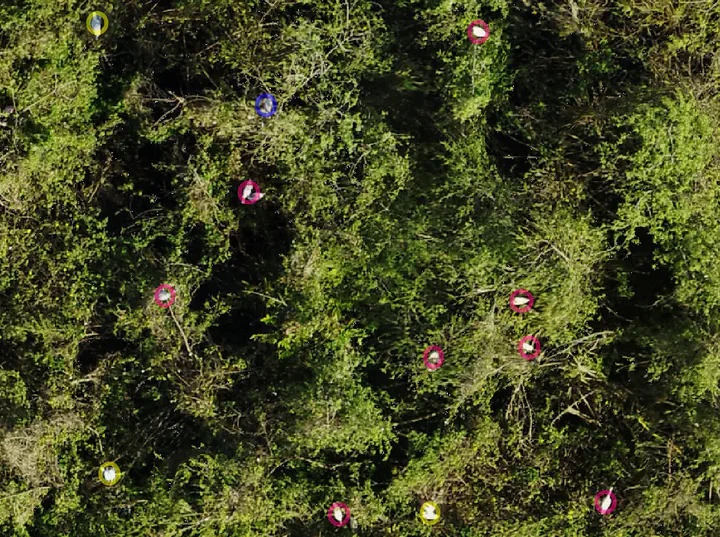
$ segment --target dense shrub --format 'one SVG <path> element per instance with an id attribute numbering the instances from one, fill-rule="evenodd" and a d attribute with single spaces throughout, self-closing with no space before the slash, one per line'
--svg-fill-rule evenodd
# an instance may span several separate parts
<path id="1" fill-rule="evenodd" d="M 715 347 L 720 276 L 715 260 L 718 241 L 718 6 L 699 3 L 592 0 L 529 2 L 499 0 L 285 1 L 178 0 L 150 3 L 134 0 L 90 8 L 72 0 L 35 0 L 0 4 L 0 248 L 0 534 L 19 536 L 228 536 L 325 535 L 332 531 L 393 537 L 438 534 L 470 537 L 531 536 L 711 536 L 718 524 L 720 355 Z M 618 498 L 616 511 L 603 517 L 593 506 L 595 493 L 612 486 Z M 89 8 L 107 12 L 110 29 L 96 39 L 85 28 Z M 509 307 L 510 292 L 523 288 L 536 297 L 531 312 L 515 314 Z M 350 506 L 351 524 L 335 531 L 326 518 L 334 501 Z M 97 470 L 106 460 L 118 463 L 123 478 L 112 488 L 100 484 Z M 265 195 L 257 204 L 241 204 L 237 189 L 244 180 L 256 181 Z M 490 23 L 490 39 L 476 46 L 467 39 L 467 27 L 476 18 Z M 440 505 L 441 521 L 431 528 L 418 520 L 418 509 L 429 499 Z M 255 114 L 255 99 L 260 93 L 273 93 L 279 108 L 270 119 Z M 517 345 L 526 334 L 539 338 L 542 353 L 534 360 L 522 360 Z M 435 372 L 424 366 L 423 350 L 431 344 L 443 348 L 445 363 Z M 169 309 L 156 305 L 153 292 L 164 283 L 177 293 Z"/>

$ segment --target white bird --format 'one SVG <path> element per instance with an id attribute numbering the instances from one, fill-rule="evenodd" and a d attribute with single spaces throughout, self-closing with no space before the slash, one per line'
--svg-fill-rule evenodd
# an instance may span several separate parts
<path id="1" fill-rule="evenodd" d="M 423 517 L 427 520 L 435 520 L 437 517 L 437 513 L 435 507 L 432 505 L 425 505 L 423 511 Z"/>
<path id="2" fill-rule="evenodd" d="M 111 466 L 109 466 L 103 469 L 103 476 L 106 482 L 111 482 L 115 480 L 117 475 L 115 469 Z"/>
<path id="3" fill-rule="evenodd" d="M 91 19 L 90 25 L 94 33 L 97 35 L 102 31 L 103 23 L 104 22 L 101 16 L 96 14 Z"/>
<path id="4" fill-rule="evenodd" d="M 337 522 L 342 522 L 343 519 L 345 515 L 342 509 L 338 507 L 336 507 L 333 511 L 333 519 L 334 517 Z"/>
<path id="5" fill-rule="evenodd" d="M 158 294 L 158 298 L 163 302 L 170 300 L 171 296 L 172 296 L 170 292 L 166 289 L 162 289 Z"/>
<path id="6" fill-rule="evenodd" d="M 513 298 L 513 304 L 516 306 L 520 306 L 528 304 L 531 300 L 527 297 L 518 295 Z"/>
<path id="7" fill-rule="evenodd" d="M 263 198 L 264 194 L 260 193 L 259 195 L 255 196 L 255 189 L 253 185 L 247 184 L 243 189 L 242 195 L 243 199 L 249 201 L 253 201 L 257 197 L 257 201 Z"/>
<path id="8" fill-rule="evenodd" d="M 433 351 L 429 354 L 428 359 L 429 363 L 433 364 L 437 364 L 440 360 L 440 356 L 438 352 L 437 351 Z"/>
<path id="9" fill-rule="evenodd" d="M 612 504 L 612 496 L 608 493 L 603 499 L 601 503 L 601 510 L 603 513 L 607 512 L 610 508 Z M 609 488 L 609 493 L 612 493 L 613 489 L 613 487 Z"/>
<path id="10" fill-rule="evenodd" d="M 244 187 L 242 195 L 244 199 L 248 200 L 249 199 L 253 196 L 254 187 L 249 184 Z"/>
<path id="11" fill-rule="evenodd" d="M 474 36 L 478 38 L 480 38 L 485 37 L 486 33 L 483 27 L 479 25 L 476 25 L 473 29 L 472 31 Z"/>
<path id="12" fill-rule="evenodd" d="M 272 102 L 269 98 L 265 98 L 261 100 L 260 105 L 260 109 L 266 114 L 271 112 L 273 106 Z"/>
<path id="13" fill-rule="evenodd" d="M 534 343 L 531 341 L 524 341 L 523 344 L 523 350 L 527 353 L 531 353 L 535 351 Z"/>

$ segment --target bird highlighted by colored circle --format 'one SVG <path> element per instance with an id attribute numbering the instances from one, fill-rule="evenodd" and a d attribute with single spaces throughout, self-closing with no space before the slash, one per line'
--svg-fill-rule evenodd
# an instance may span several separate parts
<path id="1" fill-rule="evenodd" d="M 106 32 L 109 26 L 109 20 L 106 14 L 101 11 L 93 11 L 88 16 L 86 20 L 86 26 L 89 32 L 97 37 L 98 37 Z"/>
<path id="2" fill-rule="evenodd" d="M 337 527 L 341 527 L 347 524 L 350 519 L 350 511 L 347 505 L 339 502 L 334 502 L 330 507 L 328 511 L 328 519 L 332 525 Z"/>
<path id="3" fill-rule="evenodd" d="M 264 118 L 268 118 L 272 116 L 276 113 L 278 105 L 276 98 L 272 95 L 268 93 L 263 93 L 256 98 L 255 105 L 255 109 L 257 114 Z"/>
<path id="4" fill-rule="evenodd" d="M 600 514 L 604 515 L 612 513 L 615 509 L 617 504 L 617 500 L 615 495 L 613 492 L 613 486 L 608 490 L 603 490 L 597 493 L 594 498 L 594 502 L 595 508 Z"/>
<path id="5" fill-rule="evenodd" d="M 523 337 L 520 341 L 518 345 L 518 350 L 520 354 L 524 359 L 528 360 L 532 360 L 537 358 L 541 352 L 539 340 L 536 337 L 529 335 Z"/>
<path id="6" fill-rule="evenodd" d="M 524 289 L 517 289 L 510 294 L 510 308 L 517 313 L 524 313 L 530 310 L 534 304 L 534 297 L 530 292 Z"/>
<path id="7" fill-rule="evenodd" d="M 120 479 L 122 475 L 120 470 L 117 464 L 113 462 L 107 462 L 99 467 L 98 474 L 99 478 L 102 484 L 106 486 L 112 486 L 116 484 Z"/>
<path id="8" fill-rule="evenodd" d="M 433 345 L 426 348 L 423 355 L 423 360 L 425 365 L 429 370 L 433 371 L 439 369 L 443 365 L 444 361 L 444 353 L 442 349 L 437 346 Z"/>
<path id="9" fill-rule="evenodd" d="M 420 519 L 424 524 L 429 525 L 433 525 L 438 523 L 440 519 L 440 509 L 436 502 L 430 501 L 426 501 L 420 508 L 418 515 Z"/>
<path id="10" fill-rule="evenodd" d="M 247 180 L 240 184 L 238 191 L 238 197 L 242 204 L 253 204 L 263 198 L 264 194 L 260 190 L 259 186 L 255 181 Z"/>
<path id="11" fill-rule="evenodd" d="M 169 308 L 175 301 L 176 297 L 176 293 L 175 289 L 171 286 L 167 284 L 162 284 L 156 288 L 154 295 L 154 300 L 156 304 L 162 308 Z"/>
<path id="12" fill-rule="evenodd" d="M 483 44 L 489 38 L 490 34 L 490 30 L 488 24 L 484 21 L 479 19 L 470 23 L 467 30 L 468 37 L 473 44 Z"/>

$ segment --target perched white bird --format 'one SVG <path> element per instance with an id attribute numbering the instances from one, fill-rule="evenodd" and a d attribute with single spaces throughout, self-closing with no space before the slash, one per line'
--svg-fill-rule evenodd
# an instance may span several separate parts
<path id="1" fill-rule="evenodd" d="M 434 365 L 436 365 L 440 360 L 440 356 L 438 352 L 436 351 L 432 351 L 428 356 L 428 362 Z"/>
<path id="2" fill-rule="evenodd" d="M 475 25 L 472 31 L 473 35 L 477 38 L 481 38 L 485 37 L 486 33 L 483 27 L 479 25 Z"/>
<path id="3" fill-rule="evenodd" d="M 427 520 L 434 520 L 438 517 L 435 507 L 429 504 L 424 506 L 423 513 L 423 517 Z"/>
<path id="4" fill-rule="evenodd" d="M 519 295 L 513 298 L 513 304 L 516 306 L 522 306 L 527 304 L 531 301 L 528 297 Z"/>
<path id="5" fill-rule="evenodd" d="M 345 515 L 343 509 L 336 507 L 333 511 L 333 519 L 334 517 L 337 522 L 342 522 L 343 519 Z"/>
<path id="6" fill-rule="evenodd" d="M 257 201 L 263 198 L 265 194 L 261 193 L 256 196 L 255 188 L 252 184 L 248 184 L 243 187 L 242 197 L 247 201 Z"/>
<path id="7" fill-rule="evenodd" d="M 117 475 L 115 469 L 111 466 L 109 466 L 103 469 L 103 476 L 106 482 L 111 482 L 115 480 Z"/>
<path id="8" fill-rule="evenodd" d="M 158 294 L 158 298 L 163 302 L 170 300 L 172 295 L 170 291 L 166 289 L 162 289 Z"/>
<path id="9" fill-rule="evenodd" d="M 612 504 L 612 496 L 608 493 L 603 499 L 601 503 L 601 510 L 603 513 L 607 512 L 610 508 Z M 610 494 L 614 490 L 612 486 L 609 490 Z"/>
<path id="10" fill-rule="evenodd" d="M 95 34 L 99 34 L 102 30 L 103 24 L 104 22 L 101 16 L 97 14 L 96 14 L 91 18 L 90 25 L 92 29 Z"/>
<path id="11" fill-rule="evenodd" d="M 265 98 L 261 100 L 260 105 L 260 109 L 261 109 L 263 113 L 268 113 L 272 112 L 273 104 L 270 98 Z"/>
<path id="12" fill-rule="evenodd" d="M 252 198 L 254 194 L 254 187 L 249 184 L 244 187 L 242 195 L 244 199 L 248 200 Z"/>
<path id="13" fill-rule="evenodd" d="M 535 349 L 534 343 L 530 340 L 527 340 L 523 342 L 523 348 L 524 352 L 530 354 L 530 353 L 534 353 Z"/>

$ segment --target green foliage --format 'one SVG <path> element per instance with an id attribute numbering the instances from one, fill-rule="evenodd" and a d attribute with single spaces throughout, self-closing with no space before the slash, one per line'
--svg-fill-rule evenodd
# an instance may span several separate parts
<path id="1" fill-rule="evenodd" d="M 0 4 L 0 111 L 0 166 L 0 534 L 19 536 L 223 536 L 328 535 L 327 508 L 338 500 L 351 507 L 352 525 L 336 531 L 385 536 L 712 536 L 718 523 L 720 356 L 716 347 L 720 293 L 718 198 L 718 5 L 664 1 L 509 2 L 505 0 L 295 1 L 180 0 L 154 4 L 134 0 L 104 6 L 111 27 L 97 40 L 84 29 L 88 7 L 71 0 Z M 612 485 L 619 499 L 616 512 L 602 517 L 592 506 L 595 493 Z M 258 182 L 265 197 L 255 205 L 240 204 L 236 189 L 245 178 Z M 512 291 L 521 287 L 536 296 L 532 311 L 518 315 L 507 304 Z M 255 98 L 266 91 L 278 98 L 277 115 L 263 120 L 254 111 Z M 525 334 L 539 337 L 542 353 L 532 362 L 521 359 L 516 345 Z M 113 488 L 99 484 L 98 469 L 106 460 L 118 463 L 123 477 Z M 478 18 L 490 23 L 490 38 L 481 46 L 467 40 L 467 25 Z M 442 519 L 433 527 L 422 524 L 417 511 L 428 499 L 440 504 Z M 162 282 L 174 286 L 177 301 L 168 309 L 155 305 L 153 292 Z M 423 349 L 441 345 L 446 362 L 435 372 L 423 366 Z"/>

